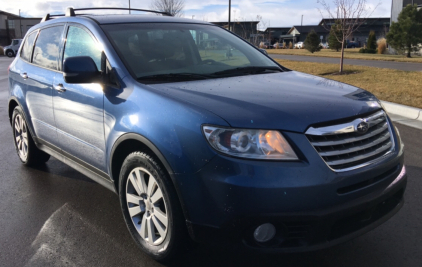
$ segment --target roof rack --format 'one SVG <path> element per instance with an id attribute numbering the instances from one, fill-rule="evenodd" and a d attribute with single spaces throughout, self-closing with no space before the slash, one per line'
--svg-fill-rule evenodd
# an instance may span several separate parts
<path id="1" fill-rule="evenodd" d="M 161 14 L 165 16 L 172 16 L 170 13 L 166 12 L 157 11 L 153 10 L 139 9 L 126 8 L 112 7 L 91 8 L 83 8 L 75 9 L 71 7 L 68 7 L 65 14 L 55 14 L 57 15 L 46 14 L 41 21 L 42 22 L 52 19 L 52 17 L 59 16 L 73 17 L 76 16 L 75 10 L 76 11 L 96 10 L 119 10 L 136 11 L 151 12 L 149 13 Z"/>

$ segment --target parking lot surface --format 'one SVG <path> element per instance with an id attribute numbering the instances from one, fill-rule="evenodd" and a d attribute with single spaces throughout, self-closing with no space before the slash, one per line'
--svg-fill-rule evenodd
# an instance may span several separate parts
<path id="1" fill-rule="evenodd" d="M 5 57 L 0 58 L 0 266 L 162 266 L 142 253 L 132 240 L 125 226 L 116 195 L 53 158 L 44 166 L 36 168 L 22 166 L 16 154 L 7 113 L 7 68 L 12 60 Z M 406 147 L 406 162 L 408 174 L 408 186 L 405 195 L 406 204 L 397 215 L 376 229 L 352 241 L 327 249 L 308 253 L 271 255 L 259 254 L 244 250 L 222 248 L 206 245 L 201 245 L 170 265 L 177 266 L 361 266 L 422 266 L 422 195 L 422 131 L 397 124 Z"/>

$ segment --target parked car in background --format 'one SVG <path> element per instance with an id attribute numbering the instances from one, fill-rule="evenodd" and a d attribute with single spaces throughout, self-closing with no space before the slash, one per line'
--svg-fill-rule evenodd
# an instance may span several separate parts
<path id="1" fill-rule="evenodd" d="M 329 49 L 329 43 L 327 42 L 325 43 L 321 43 L 320 46 L 325 49 Z"/>
<path id="2" fill-rule="evenodd" d="M 9 57 L 14 57 L 19 49 L 22 42 L 22 39 L 13 39 L 11 44 L 9 46 L 5 46 L 4 49 L 4 53 Z"/>
<path id="3" fill-rule="evenodd" d="M 407 182 L 403 146 L 398 131 L 374 94 L 353 86 L 287 69 L 232 32 L 207 22 L 168 16 L 122 15 L 77 15 L 77 9 L 68 8 L 66 15 L 51 19 L 48 14 L 41 23 L 31 28 L 9 69 L 9 92 L 8 113 L 17 156 L 24 165 L 43 166 L 52 155 L 117 194 L 124 221 L 135 243 L 148 255 L 159 261 L 165 261 L 182 254 L 191 241 L 224 245 L 243 245 L 255 251 L 286 253 L 315 250 L 335 245 L 358 236 L 382 224 L 400 210 Z M 205 38 L 218 45 L 209 50 L 197 44 Z"/>
<path id="4" fill-rule="evenodd" d="M 359 43 L 355 42 L 356 41 L 351 41 L 347 40 L 346 47 L 347 48 L 356 48 L 360 47 Z"/>
<path id="5" fill-rule="evenodd" d="M 302 49 L 304 46 L 304 42 L 299 42 L 295 44 L 295 48 Z"/>

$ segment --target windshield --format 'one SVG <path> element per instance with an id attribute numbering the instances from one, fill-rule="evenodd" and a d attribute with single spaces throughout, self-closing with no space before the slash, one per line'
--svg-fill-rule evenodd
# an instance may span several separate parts
<path id="1" fill-rule="evenodd" d="M 179 79 L 183 76 L 183 80 L 192 79 L 201 79 L 256 74 L 268 71 L 282 71 L 279 66 L 256 49 L 244 41 L 232 34 L 216 26 L 211 25 L 191 24 L 145 23 L 135 23 L 133 24 L 122 24 L 104 25 L 103 28 L 128 68 L 137 79 L 142 80 L 166 78 L 165 80 Z"/>

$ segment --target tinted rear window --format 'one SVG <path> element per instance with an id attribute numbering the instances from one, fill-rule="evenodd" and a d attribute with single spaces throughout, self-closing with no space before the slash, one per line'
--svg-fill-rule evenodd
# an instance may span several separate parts
<path id="1" fill-rule="evenodd" d="M 33 55 L 33 63 L 49 69 L 58 70 L 58 62 L 61 38 L 64 26 L 56 26 L 42 29 L 36 42 Z"/>

